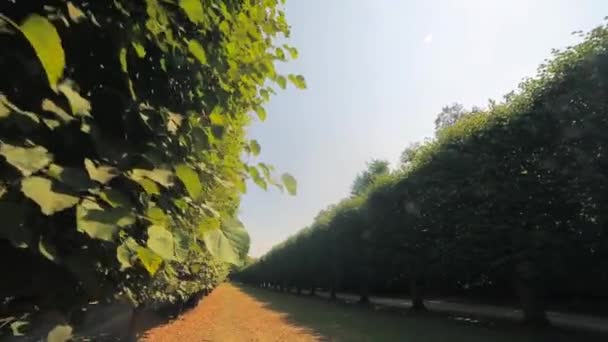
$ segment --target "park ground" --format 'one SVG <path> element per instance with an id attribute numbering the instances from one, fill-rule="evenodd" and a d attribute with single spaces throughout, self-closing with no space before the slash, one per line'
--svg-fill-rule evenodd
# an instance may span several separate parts
<path id="1" fill-rule="evenodd" d="M 445 341 L 486 341 L 559 342 L 606 341 L 606 336 L 555 329 L 527 329 L 513 322 L 485 320 L 442 313 L 415 314 L 402 310 L 391 309 L 387 306 L 364 306 L 353 304 L 330 302 L 323 298 L 297 295 L 226 283 L 220 286 L 194 308 L 175 319 L 150 329 L 141 334 L 140 340 L 152 342 L 191 341 L 217 341 L 221 342 L 244 341 L 371 341 L 375 342 L 388 341 L 426 342 Z"/>

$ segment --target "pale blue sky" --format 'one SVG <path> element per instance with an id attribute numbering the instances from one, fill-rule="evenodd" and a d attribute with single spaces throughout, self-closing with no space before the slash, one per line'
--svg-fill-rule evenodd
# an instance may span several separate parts
<path id="1" fill-rule="evenodd" d="M 309 89 L 301 91 L 291 87 L 275 96 L 267 106 L 268 119 L 251 127 L 249 136 L 261 142 L 262 152 L 258 159 L 275 165 L 278 170 L 291 172 L 299 182 L 298 195 L 293 198 L 274 189 L 265 192 L 251 184 L 242 202 L 240 215 L 252 238 L 251 255 L 260 256 L 274 245 L 311 223 L 318 211 L 348 195 L 352 180 L 371 158 L 388 159 L 394 166 L 404 146 L 433 135 L 435 116 L 442 106 L 457 101 L 468 107 L 475 105 L 485 106 L 489 98 L 498 99 L 517 86 L 523 77 L 534 75 L 538 65 L 549 56 L 552 48 L 562 48 L 581 39 L 571 35 L 574 30 L 588 30 L 602 23 L 608 12 L 608 0 L 506 0 L 502 1 L 482 0 L 427 1 L 385 0 L 288 0 L 285 9 L 292 31 L 290 43 L 299 49 L 300 58 L 281 67 L 282 71 L 304 74 Z"/>

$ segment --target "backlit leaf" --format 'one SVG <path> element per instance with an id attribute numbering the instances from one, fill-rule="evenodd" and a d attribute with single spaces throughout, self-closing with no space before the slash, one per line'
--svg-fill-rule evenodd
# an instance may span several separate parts
<path id="1" fill-rule="evenodd" d="M 291 82 L 299 89 L 306 89 L 307 87 L 304 77 L 302 75 L 298 75 L 290 74 L 288 77 Z"/>
<path id="2" fill-rule="evenodd" d="M 190 40 L 188 43 L 188 49 L 193 56 L 202 64 L 205 65 L 208 63 L 206 53 L 205 51 L 199 42 L 195 40 Z"/>
<path id="3" fill-rule="evenodd" d="M 167 188 L 172 186 L 174 177 L 173 173 L 169 170 L 157 168 L 152 170 L 140 169 L 133 169 L 129 174 L 130 178 L 135 179 L 133 180 L 143 179 L 147 178 Z"/>
<path id="4" fill-rule="evenodd" d="M 56 85 L 62 76 L 65 65 L 65 55 L 58 32 L 52 23 L 44 17 L 36 14 L 32 14 L 26 19 L 20 27 L 21 30 L 35 51 L 46 73 L 50 85 L 52 89 L 56 89 Z"/>
<path id="5" fill-rule="evenodd" d="M 25 196 L 29 198 L 39 205 L 42 212 L 46 215 L 51 215 L 59 211 L 72 207 L 78 203 L 79 198 L 71 195 L 55 191 L 51 180 L 41 177 L 32 176 L 22 180 L 21 185 L 21 189 Z"/>
<path id="6" fill-rule="evenodd" d="M 52 161 L 53 157 L 45 148 L 40 146 L 30 147 L 23 147 L 0 143 L 0 153 L 6 160 L 10 164 L 19 170 L 23 175 L 28 176 L 47 166 Z"/>
<path id="7" fill-rule="evenodd" d="M 154 275 L 162 264 L 163 260 L 161 257 L 149 249 L 144 247 L 140 247 L 137 251 L 137 255 L 139 259 L 142 263 L 144 267 L 150 275 Z"/>
<path id="8" fill-rule="evenodd" d="M 70 105 L 71 109 L 73 115 L 90 116 L 91 107 L 90 102 L 81 96 L 78 92 L 73 89 L 73 85 L 68 82 L 64 82 L 58 86 L 58 90 L 66 97 Z"/>
<path id="9" fill-rule="evenodd" d="M 72 2 L 68 1 L 67 3 L 68 15 L 73 22 L 77 23 L 86 18 L 86 17 L 83 11 L 74 5 Z"/>
<path id="10" fill-rule="evenodd" d="M 155 206 L 151 206 L 147 209 L 146 213 L 146 217 L 152 224 L 157 225 L 165 226 L 169 224 L 169 218 L 161 208 Z"/>
<path id="11" fill-rule="evenodd" d="M 250 144 L 250 148 L 251 152 L 254 156 L 258 156 L 260 154 L 261 150 L 261 148 L 257 140 L 251 140 Z"/>
<path id="12" fill-rule="evenodd" d="M 255 109 L 256 114 L 257 114 L 260 121 L 265 121 L 267 116 L 266 110 L 261 106 L 256 106 Z"/>
<path id="13" fill-rule="evenodd" d="M 249 234 L 247 232 L 240 221 L 233 219 L 225 219 L 222 223 L 219 229 L 206 229 L 202 230 L 203 240 L 210 253 L 220 260 L 226 262 L 239 265 L 249 250 L 250 240 Z"/>
<path id="14" fill-rule="evenodd" d="M 93 238 L 108 241 L 114 241 L 120 229 L 127 227 L 135 223 L 135 218 L 130 209 L 124 207 L 110 208 L 103 208 L 96 202 L 90 199 L 85 199 L 77 206 L 76 215 L 77 229 Z"/>
<path id="15" fill-rule="evenodd" d="M 62 108 L 57 105 L 52 101 L 49 99 L 44 99 L 41 108 L 46 111 L 54 113 L 61 121 L 65 122 L 69 122 L 75 119 L 75 118 L 70 115 Z"/>
<path id="16" fill-rule="evenodd" d="M 176 176 L 180 179 L 187 191 L 190 197 L 194 199 L 198 198 L 202 190 L 202 185 L 200 181 L 199 176 L 196 171 L 186 164 L 181 164 L 177 166 L 176 165 L 175 170 Z"/>
<path id="17" fill-rule="evenodd" d="M 73 329 L 70 325 L 61 324 L 56 326 L 48 333 L 46 341 L 49 342 L 67 342 L 71 340 L 72 340 L 72 333 Z"/>
<path id="18" fill-rule="evenodd" d="M 162 226 L 157 225 L 153 225 L 148 228 L 148 233 L 147 246 L 153 251 L 164 259 L 167 260 L 171 260 L 175 259 L 174 250 L 174 242 L 173 235 L 166 229 Z"/>
<path id="19" fill-rule="evenodd" d="M 143 58 L 146 56 L 146 52 L 145 48 L 141 43 L 137 42 L 133 42 L 132 45 L 136 53 L 139 58 Z"/>
<path id="20" fill-rule="evenodd" d="M 84 162 L 85 166 L 90 178 L 102 184 L 105 184 L 114 178 L 119 175 L 119 170 L 111 166 L 103 166 L 105 165 L 96 166 L 94 162 L 87 158 Z"/>
<path id="21" fill-rule="evenodd" d="M 281 179 L 285 187 L 290 195 L 296 195 L 297 191 L 297 182 L 295 178 L 289 174 L 288 173 L 284 173 L 283 175 L 282 173 Z"/>
<path id="22" fill-rule="evenodd" d="M 204 13 L 202 5 L 201 0 L 180 0 L 179 5 L 184 11 L 191 22 L 196 23 L 204 23 Z"/>
<path id="23" fill-rule="evenodd" d="M 287 88 L 286 87 L 286 82 L 287 82 L 285 77 L 281 75 L 279 75 L 276 80 L 277 84 L 283 89 Z"/>

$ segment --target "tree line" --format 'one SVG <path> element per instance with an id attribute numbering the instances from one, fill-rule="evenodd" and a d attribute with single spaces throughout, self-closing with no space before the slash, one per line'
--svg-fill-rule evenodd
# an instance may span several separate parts
<path id="1" fill-rule="evenodd" d="M 437 118 L 435 138 L 411 145 L 402 154 L 402 165 L 391 171 L 385 161 L 372 161 L 353 183 L 352 195 L 318 213 L 312 224 L 280 244 L 235 276 L 244 282 L 282 289 L 328 289 L 334 299 L 337 291 L 358 291 L 361 303 L 368 301 L 370 291 L 410 294 L 414 309 L 423 310 L 425 295 L 467 294 L 493 299 L 516 297 L 528 323 L 547 324 L 546 305 L 561 298 L 585 298 L 590 301 L 607 299 L 608 283 L 608 93 L 608 27 L 601 26 L 584 35 L 581 44 L 555 52 L 551 61 L 540 66 L 537 77 L 524 80 L 517 91 L 508 94 L 501 103 L 491 101 L 487 108 L 464 109 L 461 105 L 446 106 Z"/>

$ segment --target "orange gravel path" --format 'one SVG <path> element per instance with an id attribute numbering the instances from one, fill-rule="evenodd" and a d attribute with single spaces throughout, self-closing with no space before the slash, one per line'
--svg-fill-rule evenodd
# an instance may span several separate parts
<path id="1" fill-rule="evenodd" d="M 197 307 L 169 323 L 151 329 L 143 336 L 142 341 L 157 342 L 169 342 L 173 341 L 186 342 L 209 341 L 227 342 L 264 341 L 282 341 L 297 342 L 316 341 L 320 340 L 314 333 L 303 327 L 297 326 L 287 320 L 286 315 L 267 308 L 265 304 L 253 298 L 231 284 L 222 284 L 200 302 Z"/>

